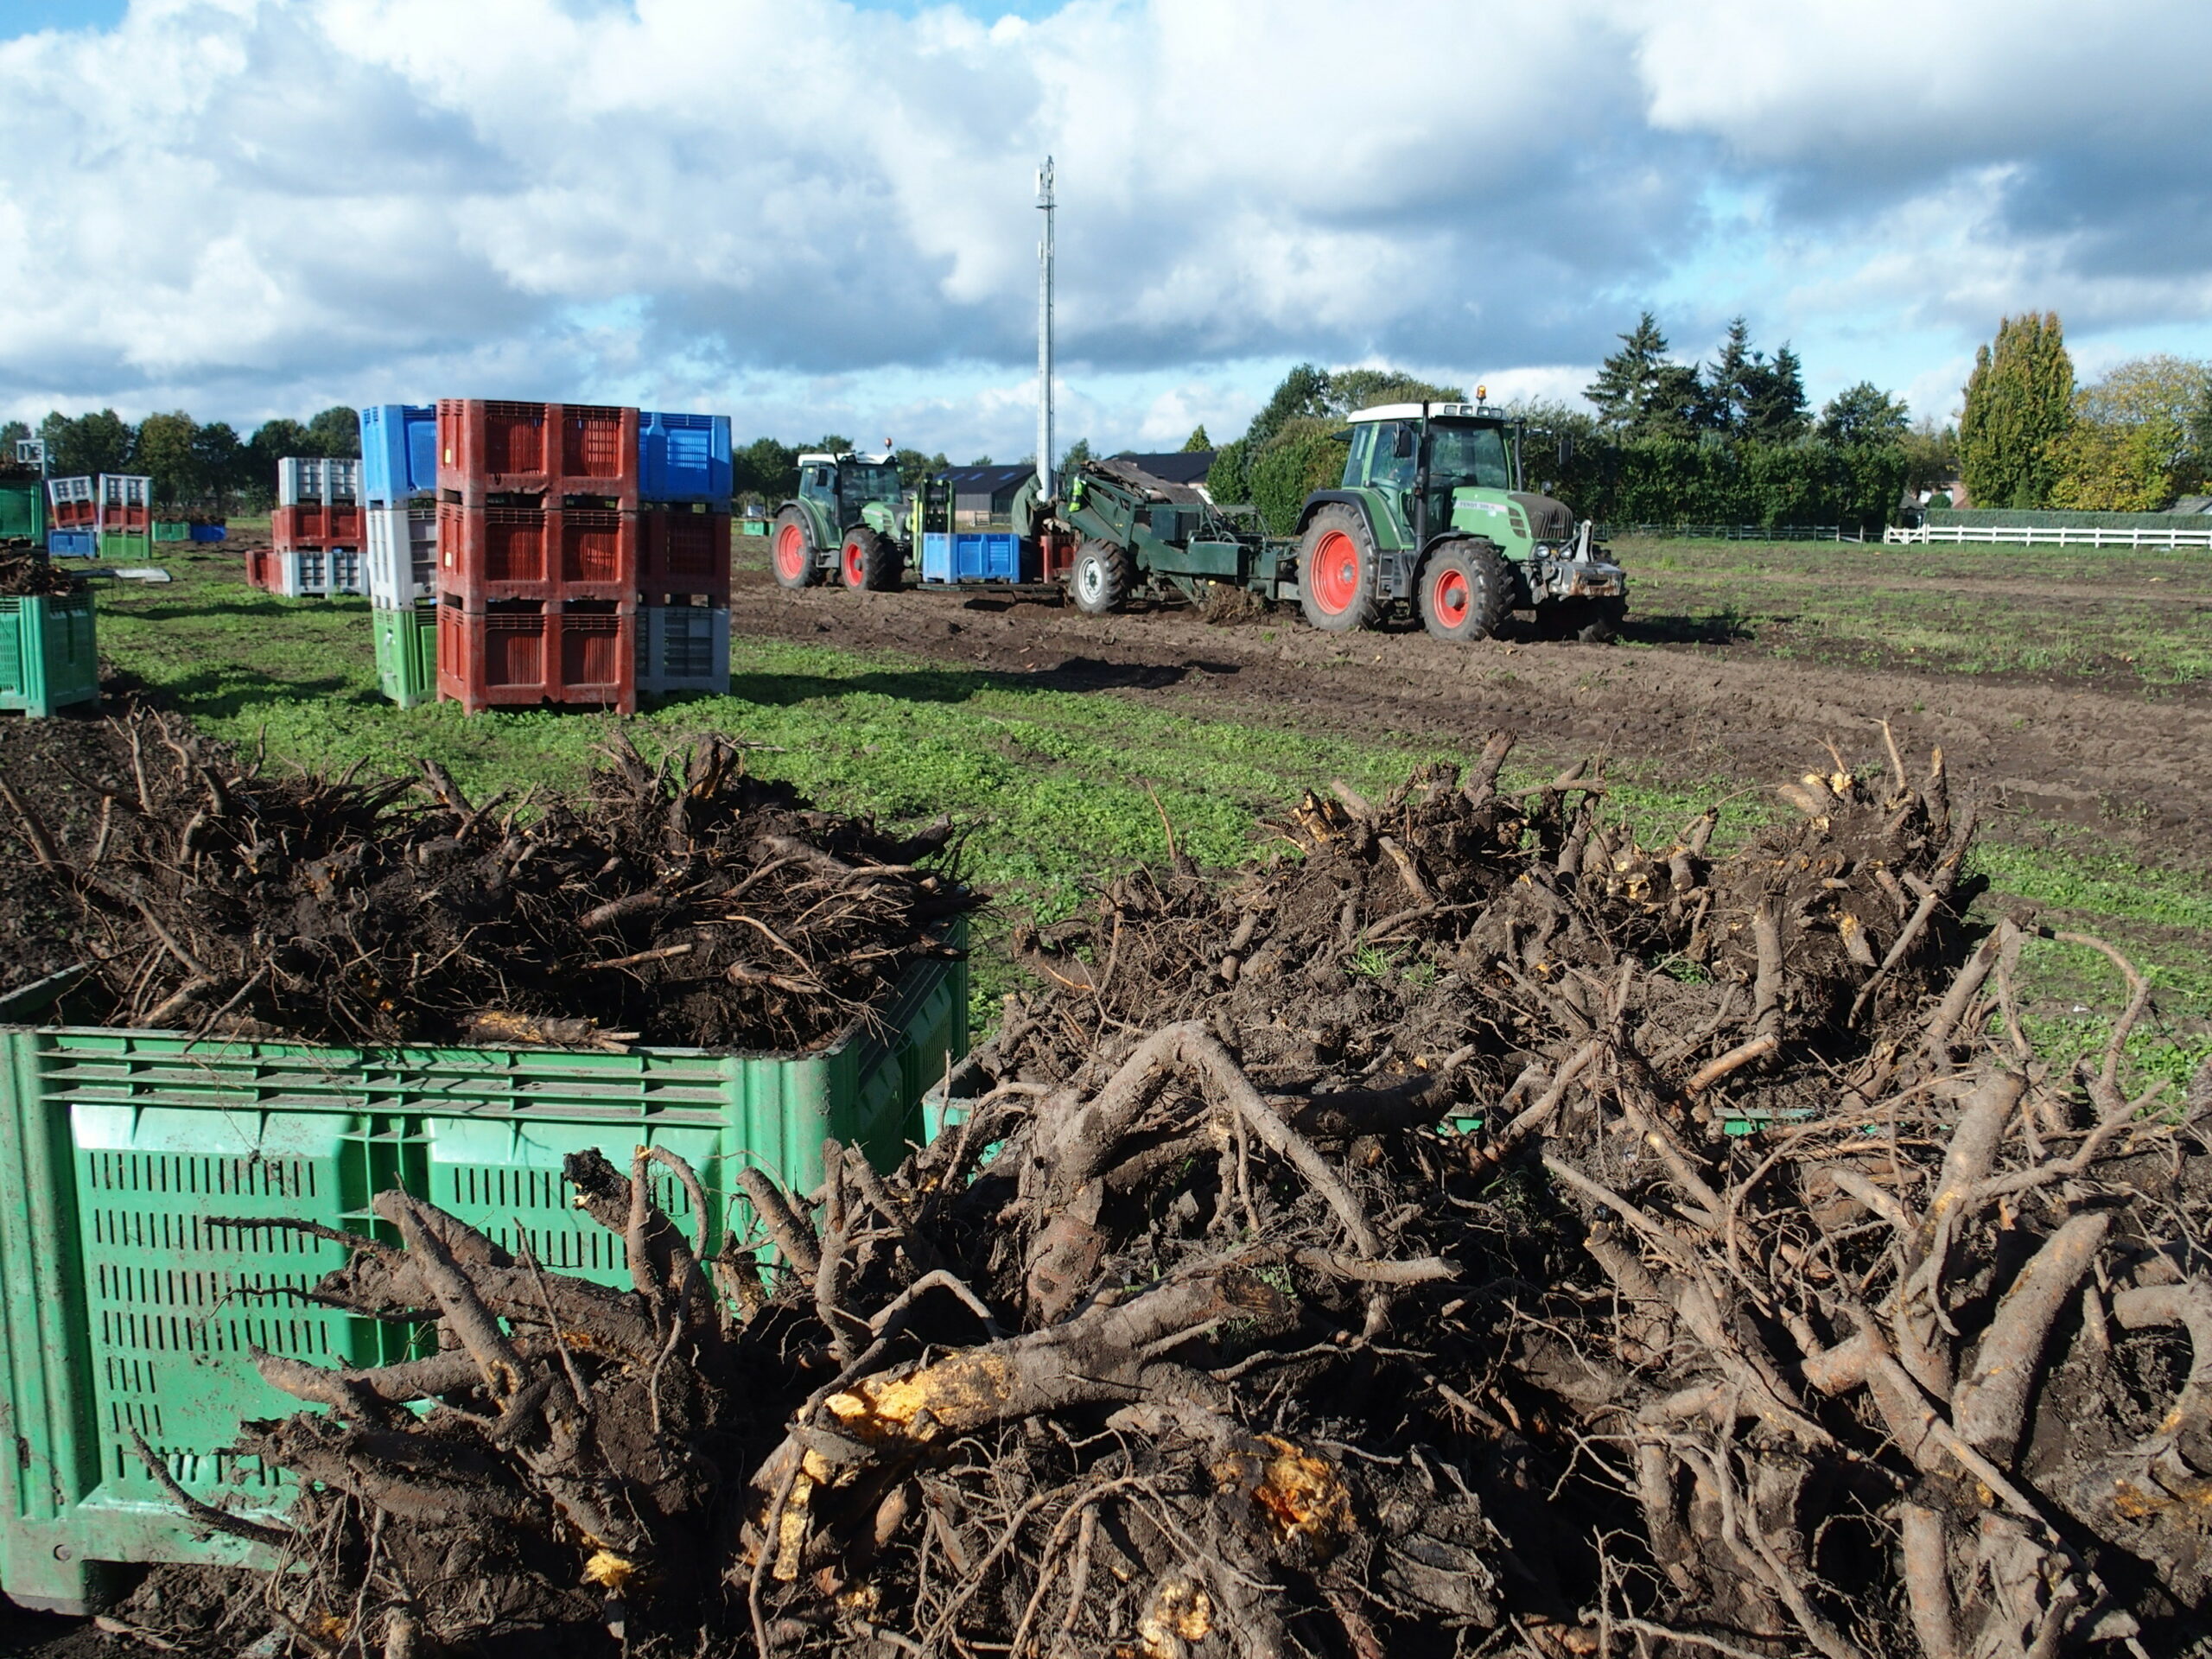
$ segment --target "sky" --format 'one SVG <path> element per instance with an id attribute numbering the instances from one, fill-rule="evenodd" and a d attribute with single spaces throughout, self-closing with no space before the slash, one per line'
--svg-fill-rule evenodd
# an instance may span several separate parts
<path id="1" fill-rule="evenodd" d="M 174 407 L 240 427 L 327 406 L 454 396 L 563 398 L 731 412 L 737 430 L 1018 458 L 1035 442 L 1037 162 L 1051 153 L 1058 179 L 1059 436 L 1103 448 L 1177 447 L 1195 425 L 1233 436 L 1292 363 L 1388 365 L 1506 398 L 1574 396 L 1646 308 L 1685 360 L 1709 356 L 1737 314 L 1763 346 L 1794 346 L 1815 402 L 1866 378 L 1942 418 L 2002 315 L 2056 309 L 2084 376 L 2143 352 L 2212 356 L 2212 125 L 2203 112 L 2212 5 L 2183 0 L 0 0 L 0 419 L 111 405 L 130 418 Z"/>

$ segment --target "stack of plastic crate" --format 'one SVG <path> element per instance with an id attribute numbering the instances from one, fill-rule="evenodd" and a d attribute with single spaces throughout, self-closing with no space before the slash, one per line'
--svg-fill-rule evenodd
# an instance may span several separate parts
<path id="1" fill-rule="evenodd" d="M 607 706 L 626 713 L 636 708 L 637 601 L 640 577 L 639 411 L 631 408 L 447 398 L 437 404 L 437 680 L 440 698 L 460 702 L 466 711 L 550 703 Z"/>
<path id="2" fill-rule="evenodd" d="M 105 560 L 150 557 L 152 544 L 151 479 L 149 475 L 99 474 L 97 482 L 97 525 L 99 556 Z"/>
<path id="3" fill-rule="evenodd" d="M 436 698 L 437 458 L 435 405 L 385 404 L 359 410 L 362 446 L 360 489 L 366 551 L 366 577 L 380 685 L 385 696 L 404 709 Z"/>
<path id="4" fill-rule="evenodd" d="M 48 479 L 45 481 L 48 505 L 48 546 L 52 556 L 94 557 L 99 553 L 98 482 L 92 475 Z"/>
<path id="5" fill-rule="evenodd" d="M 728 690 L 732 546 L 730 422 L 728 416 L 645 411 L 639 416 L 641 542 L 637 681 L 639 691 L 656 694 L 688 690 L 725 692 Z"/>
<path id="6" fill-rule="evenodd" d="M 296 457 L 279 459 L 277 505 L 271 519 L 272 576 L 270 589 L 289 598 L 362 594 L 364 568 L 359 461 L 349 459 Z"/>

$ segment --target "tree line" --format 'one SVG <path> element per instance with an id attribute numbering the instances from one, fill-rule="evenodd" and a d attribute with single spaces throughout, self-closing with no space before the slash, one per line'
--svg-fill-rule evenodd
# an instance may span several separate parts
<path id="1" fill-rule="evenodd" d="M 20 419 L 0 425 L 0 454 L 13 459 L 16 440 L 36 436 L 46 441 L 48 474 L 57 477 L 121 473 L 149 475 L 155 502 L 163 506 L 207 508 L 218 512 L 265 509 L 276 497 L 276 461 L 288 456 L 356 458 L 360 453 L 358 415 L 351 407 L 334 405 L 305 422 L 281 417 L 264 422 L 244 440 L 227 422 L 200 423 L 183 410 L 151 414 L 134 425 L 109 408 L 71 417 L 54 410 L 34 429 Z"/>
<path id="2" fill-rule="evenodd" d="M 1876 532 L 1892 518 L 1906 487 L 1942 482 L 1955 463 L 1953 435 L 1924 421 L 1916 427 L 1904 401 L 1863 381 L 1832 399 L 1815 416 L 1805 397 L 1801 361 L 1787 343 L 1770 356 L 1753 344 L 1746 321 L 1734 320 L 1710 363 L 1679 363 L 1652 315 L 1643 314 L 1586 391 L 1588 410 L 1554 400 L 1523 400 L 1509 410 L 1523 423 L 1524 473 L 1530 487 L 1560 494 L 1582 515 L 1618 524 L 1834 524 Z M 1219 450 L 1207 484 L 1216 501 L 1252 503 L 1274 533 L 1288 534 L 1308 491 L 1338 484 L 1348 449 L 1341 422 L 1359 407 L 1399 401 L 1465 402 L 1465 390 L 1382 369 L 1326 370 L 1305 363 L 1291 370 L 1243 436 Z"/>
<path id="3" fill-rule="evenodd" d="M 2109 512 L 2159 512 L 2185 495 L 2202 493 L 2212 477 L 2212 363 L 2163 353 L 2126 359 L 2087 385 L 2078 385 L 2058 316 L 2048 312 L 2002 319 L 1995 340 L 1978 351 L 1958 429 L 1960 462 L 1967 495 L 1975 507 Z"/>

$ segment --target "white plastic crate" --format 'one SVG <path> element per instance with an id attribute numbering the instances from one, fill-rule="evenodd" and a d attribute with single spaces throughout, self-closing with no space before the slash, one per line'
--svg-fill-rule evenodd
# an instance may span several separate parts
<path id="1" fill-rule="evenodd" d="M 365 508 L 364 515 L 366 588 L 374 604 L 397 610 L 436 597 L 437 515 L 435 502 L 413 505 Z"/>
<path id="2" fill-rule="evenodd" d="M 291 457 L 278 460 L 278 506 L 350 504 L 359 501 L 360 461 L 352 459 Z"/>
<path id="3" fill-rule="evenodd" d="M 693 606 L 641 607 L 636 675 L 639 692 L 656 694 L 690 690 L 727 693 L 730 684 L 730 617 L 728 609 Z"/>
<path id="4" fill-rule="evenodd" d="M 340 548 L 278 550 L 275 554 L 277 584 L 275 591 L 282 596 L 296 598 L 358 595 L 363 593 L 364 561 L 359 549 Z"/>

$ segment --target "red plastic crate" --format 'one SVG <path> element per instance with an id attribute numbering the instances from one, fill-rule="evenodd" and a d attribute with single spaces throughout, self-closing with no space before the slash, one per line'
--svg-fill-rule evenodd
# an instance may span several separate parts
<path id="1" fill-rule="evenodd" d="M 727 512 L 697 511 L 678 505 L 645 508 L 640 512 L 640 569 L 638 586 L 652 604 L 666 603 L 669 595 L 702 596 L 726 607 L 731 589 L 732 548 L 732 515 Z"/>
<path id="2" fill-rule="evenodd" d="M 506 601 L 474 612 L 442 598 L 437 608 L 439 697 L 461 702 L 469 715 L 493 707 L 533 707 L 544 703 L 607 706 L 624 714 L 636 711 L 636 613 L 633 606 Z"/>
<path id="3" fill-rule="evenodd" d="M 254 547 L 245 550 L 245 578 L 250 586 L 265 591 L 271 591 L 274 579 L 274 550 Z"/>
<path id="4" fill-rule="evenodd" d="M 315 548 L 340 545 L 358 548 L 364 544 L 365 529 L 361 509 L 356 503 L 308 504 L 272 509 L 270 528 L 272 543 L 276 549 Z"/>
<path id="5" fill-rule="evenodd" d="M 529 600 L 542 602 L 582 601 L 634 602 L 639 564 L 639 516 L 596 509 L 513 506 L 469 507 L 442 501 L 439 504 L 437 585 L 441 595 L 457 594 L 464 609 L 479 612 L 500 601 Z"/>
<path id="6" fill-rule="evenodd" d="M 443 399 L 437 404 L 438 487 L 441 500 L 474 507 L 487 505 L 494 496 L 540 496 L 550 507 L 577 496 L 611 501 L 617 510 L 635 512 L 639 500 L 639 416 L 637 409 L 562 404 L 527 404 L 474 399 Z"/>

